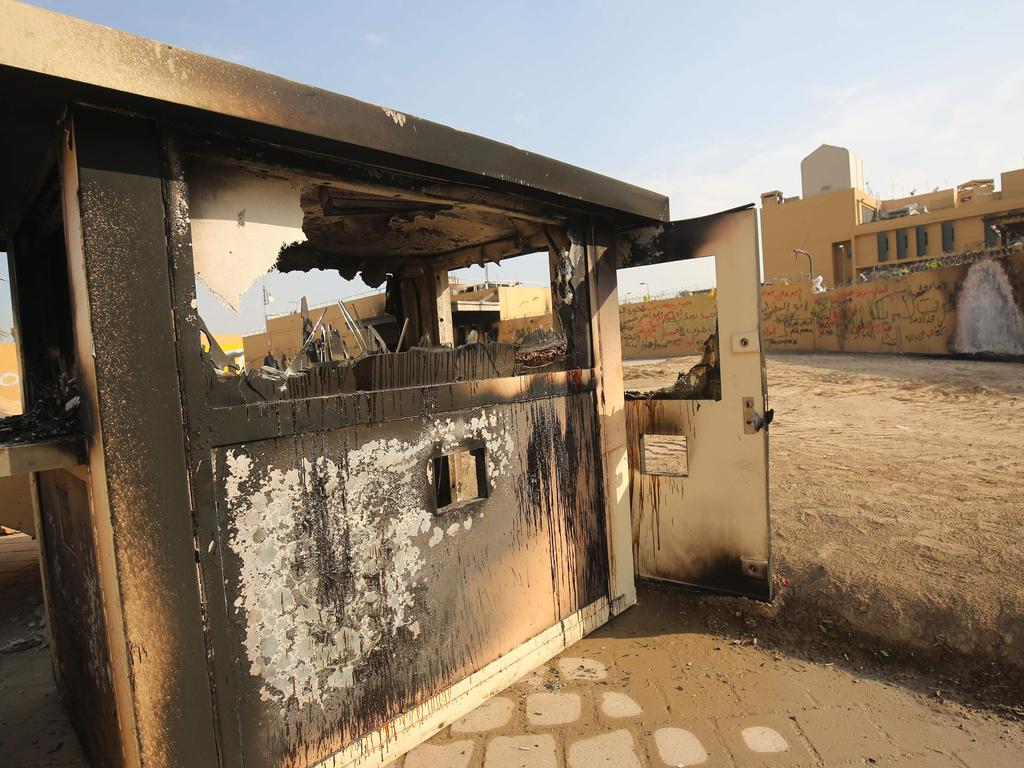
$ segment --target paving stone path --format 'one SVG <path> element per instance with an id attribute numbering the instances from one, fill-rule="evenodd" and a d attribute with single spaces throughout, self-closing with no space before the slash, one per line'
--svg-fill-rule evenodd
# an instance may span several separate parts
<path id="1" fill-rule="evenodd" d="M 405 768 L 669 768 L 684 766 L 722 768 L 883 766 L 887 768 L 1024 768 L 1024 726 L 987 713 L 944 704 L 893 684 L 748 645 L 737 644 L 708 633 L 672 629 L 664 614 L 672 600 L 657 593 L 641 593 L 640 604 L 529 675 L 403 758 Z"/>

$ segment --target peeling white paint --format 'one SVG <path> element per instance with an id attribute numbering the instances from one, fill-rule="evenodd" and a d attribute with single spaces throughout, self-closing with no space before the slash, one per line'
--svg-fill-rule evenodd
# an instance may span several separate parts
<path id="1" fill-rule="evenodd" d="M 384 113 L 394 121 L 394 123 L 400 127 L 404 127 L 407 119 L 406 115 L 391 109 L 383 108 Z"/>
<path id="2" fill-rule="evenodd" d="M 193 251 L 196 275 L 211 291 L 237 312 L 241 296 L 275 265 L 281 248 L 295 242 L 304 242 L 306 237 L 302 230 L 303 217 L 298 186 L 285 179 L 260 176 L 241 168 L 199 163 L 189 167 L 187 175 Z"/>
<path id="3" fill-rule="evenodd" d="M 253 674 L 262 678 L 261 698 L 283 701 L 294 696 L 302 703 L 320 701 L 329 691 L 359 684 L 360 664 L 387 638 L 403 629 L 415 640 L 422 630 L 416 614 L 416 595 L 425 567 L 425 549 L 471 529 L 473 509 L 442 510 L 439 515 L 424 504 L 427 493 L 426 463 L 438 448 L 449 454 L 471 441 L 484 443 L 490 485 L 507 471 L 516 445 L 510 431 L 496 411 L 483 411 L 469 419 L 444 419 L 428 423 L 412 441 L 387 438 L 368 441 L 346 453 L 345 468 L 324 456 L 302 460 L 302 468 L 256 467 L 251 457 L 237 449 L 226 454 L 225 498 L 234 529 L 229 536 L 229 546 L 241 561 L 240 592 L 234 606 L 245 622 L 244 648 Z M 332 531 L 330 543 L 338 563 L 347 557 L 353 571 L 340 602 L 323 603 L 319 571 L 311 565 L 313 540 L 302 520 L 314 493 Z"/>

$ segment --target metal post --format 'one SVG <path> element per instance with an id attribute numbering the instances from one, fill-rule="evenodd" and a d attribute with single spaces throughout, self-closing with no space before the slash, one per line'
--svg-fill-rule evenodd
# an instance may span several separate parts
<path id="1" fill-rule="evenodd" d="M 808 251 L 801 249 L 793 249 L 794 257 L 801 254 L 806 256 L 808 260 L 808 266 L 809 278 L 813 281 L 815 272 L 814 274 L 812 255 Z"/>

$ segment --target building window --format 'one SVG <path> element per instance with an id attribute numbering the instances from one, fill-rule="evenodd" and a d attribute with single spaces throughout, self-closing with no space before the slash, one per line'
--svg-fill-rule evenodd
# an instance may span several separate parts
<path id="1" fill-rule="evenodd" d="M 860 223 L 869 223 L 875 220 L 876 213 L 875 209 L 861 202 L 860 207 Z"/>
<path id="2" fill-rule="evenodd" d="M 896 232 L 896 239 L 897 259 L 901 260 L 906 258 L 908 254 L 908 234 L 906 230 L 900 230 Z"/>
<path id="3" fill-rule="evenodd" d="M 922 225 L 916 226 L 916 255 L 919 257 L 923 257 L 927 255 L 928 241 L 928 235 L 926 226 Z"/>
<path id="4" fill-rule="evenodd" d="M 951 221 L 945 221 L 941 223 L 942 241 L 942 249 L 944 253 L 950 253 L 954 251 L 955 235 L 954 223 Z"/>
<path id="5" fill-rule="evenodd" d="M 882 232 L 877 234 L 877 240 L 878 262 L 888 261 L 889 253 L 888 233 Z"/>

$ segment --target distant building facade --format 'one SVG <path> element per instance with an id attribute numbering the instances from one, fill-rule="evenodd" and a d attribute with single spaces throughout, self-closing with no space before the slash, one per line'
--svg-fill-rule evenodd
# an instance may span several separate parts
<path id="1" fill-rule="evenodd" d="M 765 276 L 768 282 L 814 274 L 823 276 L 825 286 L 842 286 L 857 281 L 859 273 L 882 266 L 937 258 L 967 250 L 1005 246 L 1024 240 L 1024 169 L 1002 172 L 998 191 L 993 179 L 975 179 L 951 188 L 889 200 L 880 200 L 865 191 L 862 162 L 855 154 L 842 147 L 823 145 L 801 161 L 802 197 L 785 197 L 778 189 L 761 195 L 761 231 Z"/>

